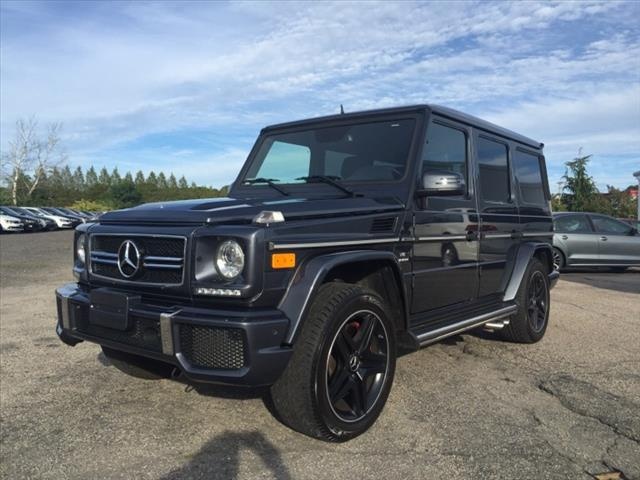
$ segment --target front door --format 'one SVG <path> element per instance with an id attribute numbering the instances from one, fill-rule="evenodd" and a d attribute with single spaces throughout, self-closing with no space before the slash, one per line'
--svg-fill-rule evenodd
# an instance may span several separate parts
<path id="1" fill-rule="evenodd" d="M 478 219 L 472 185 L 469 181 L 470 133 L 467 127 L 442 119 L 433 118 L 428 128 L 426 144 L 424 148 L 420 173 L 429 170 L 441 172 L 453 172 L 465 177 L 465 194 L 453 196 L 434 196 L 419 200 L 414 212 L 414 225 L 413 232 L 414 242 L 412 260 L 413 264 L 414 284 L 412 300 L 412 313 L 417 314 L 462 302 L 475 299 L 478 286 L 477 264 L 478 252 L 478 243 L 477 239 Z"/>
<path id="2" fill-rule="evenodd" d="M 591 265 L 599 263 L 598 254 L 598 239 L 586 214 L 579 213 L 574 214 L 565 214 L 559 215 L 554 218 L 554 245 L 561 249 L 566 256 L 565 261 L 567 266 L 586 264 Z"/>

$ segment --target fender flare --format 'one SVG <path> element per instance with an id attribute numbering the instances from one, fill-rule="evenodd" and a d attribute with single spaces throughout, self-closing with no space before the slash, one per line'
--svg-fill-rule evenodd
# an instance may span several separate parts
<path id="1" fill-rule="evenodd" d="M 401 301 L 403 305 L 404 315 L 403 321 L 406 329 L 408 310 L 407 295 L 403 280 L 403 276 L 396 257 L 392 252 L 388 251 L 363 250 L 331 253 L 314 257 L 300 266 L 289 283 L 287 290 L 277 308 L 290 320 L 290 328 L 284 340 L 285 343 L 292 344 L 302 323 L 304 317 L 313 299 L 315 293 L 329 272 L 334 268 L 345 264 L 376 260 L 388 261 L 392 265 L 401 296 Z"/>
<path id="2" fill-rule="evenodd" d="M 552 259 L 553 252 L 551 244 L 539 242 L 527 242 L 520 245 L 514 259 L 514 263 L 511 275 L 504 291 L 503 301 L 507 302 L 515 300 L 517 293 L 524 278 L 524 275 L 531 259 L 537 252 L 546 250 Z M 557 275 L 555 275 L 552 267 L 549 277 L 551 281 L 557 279 Z"/>

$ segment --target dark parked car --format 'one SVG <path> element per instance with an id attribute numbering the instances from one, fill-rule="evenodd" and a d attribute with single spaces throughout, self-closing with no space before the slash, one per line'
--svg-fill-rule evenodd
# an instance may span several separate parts
<path id="1" fill-rule="evenodd" d="M 22 207 L 10 207 L 11 210 L 18 213 L 39 221 L 43 225 L 43 229 L 48 231 L 51 230 L 55 230 L 58 228 L 55 221 L 42 215 L 40 215 L 26 208 Z"/>
<path id="2" fill-rule="evenodd" d="M 150 365 L 170 365 L 191 381 L 250 386 L 270 386 L 273 408 L 287 425 L 307 435 L 331 441 L 349 440 L 367 430 L 382 411 L 393 381 L 398 347 L 416 349 L 470 329 L 484 326 L 511 341 L 534 344 L 544 336 L 549 321 L 549 290 L 560 275 L 553 268 L 551 241 L 553 234 L 545 163 L 541 143 L 449 108 L 425 105 L 332 116 L 265 127 L 230 190 L 230 197 L 156 203 L 103 214 L 97 222 L 76 228 L 74 271 L 77 281 L 57 289 L 58 319 L 57 332 L 62 341 L 72 346 L 84 340 L 98 343 L 114 365 L 130 374 L 145 375 Z"/>
<path id="3" fill-rule="evenodd" d="M 640 266 L 640 235 L 635 227 L 609 216 L 593 213 L 562 212 L 554 214 L 554 228 L 555 234 L 553 239 L 554 253 L 554 265 L 557 270 L 567 267 L 610 267 L 622 271 L 631 266 Z"/>
<path id="4" fill-rule="evenodd" d="M 37 218 L 31 215 L 24 214 L 20 212 L 12 207 L 0 206 L 0 212 L 13 217 L 17 218 L 22 221 L 23 225 L 23 232 L 36 232 L 41 231 L 47 229 L 47 223 L 43 220 Z"/>

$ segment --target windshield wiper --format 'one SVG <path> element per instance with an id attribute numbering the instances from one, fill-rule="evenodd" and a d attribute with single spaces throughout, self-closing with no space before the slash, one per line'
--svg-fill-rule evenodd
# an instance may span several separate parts
<path id="1" fill-rule="evenodd" d="M 273 182 L 279 181 L 278 179 L 260 178 L 256 178 L 252 179 L 245 179 L 242 184 L 250 184 L 248 185 L 258 184 L 262 183 L 267 185 L 279 192 L 283 195 L 287 196 L 291 195 L 288 192 L 277 185 Z"/>
<path id="2" fill-rule="evenodd" d="M 299 177 L 295 180 L 302 180 L 308 183 L 325 183 L 331 185 L 347 194 L 352 197 L 357 197 L 356 193 L 338 182 L 342 178 L 337 176 L 323 175 L 313 175 L 311 176 Z"/>

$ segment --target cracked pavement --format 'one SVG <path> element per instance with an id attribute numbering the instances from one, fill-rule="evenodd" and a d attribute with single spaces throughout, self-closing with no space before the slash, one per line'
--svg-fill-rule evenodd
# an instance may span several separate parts
<path id="1" fill-rule="evenodd" d="M 71 232 L 5 236 L 0 237 L 0 478 L 88 479 L 277 478 L 444 478 L 593 479 L 597 474 L 620 470 L 627 479 L 640 479 L 640 269 L 621 274 L 604 272 L 566 272 L 552 293 L 550 326 L 544 339 L 534 346 L 505 343 L 482 331 L 461 335 L 399 358 L 395 382 L 387 406 L 375 426 L 366 434 L 347 444 L 333 445 L 306 438 L 282 426 L 266 409 L 259 391 L 240 391 L 210 387 L 193 389 L 173 380 L 145 381 L 128 377 L 107 364 L 96 345 L 84 343 L 70 349 L 55 338 L 54 287 L 71 280 Z"/>

